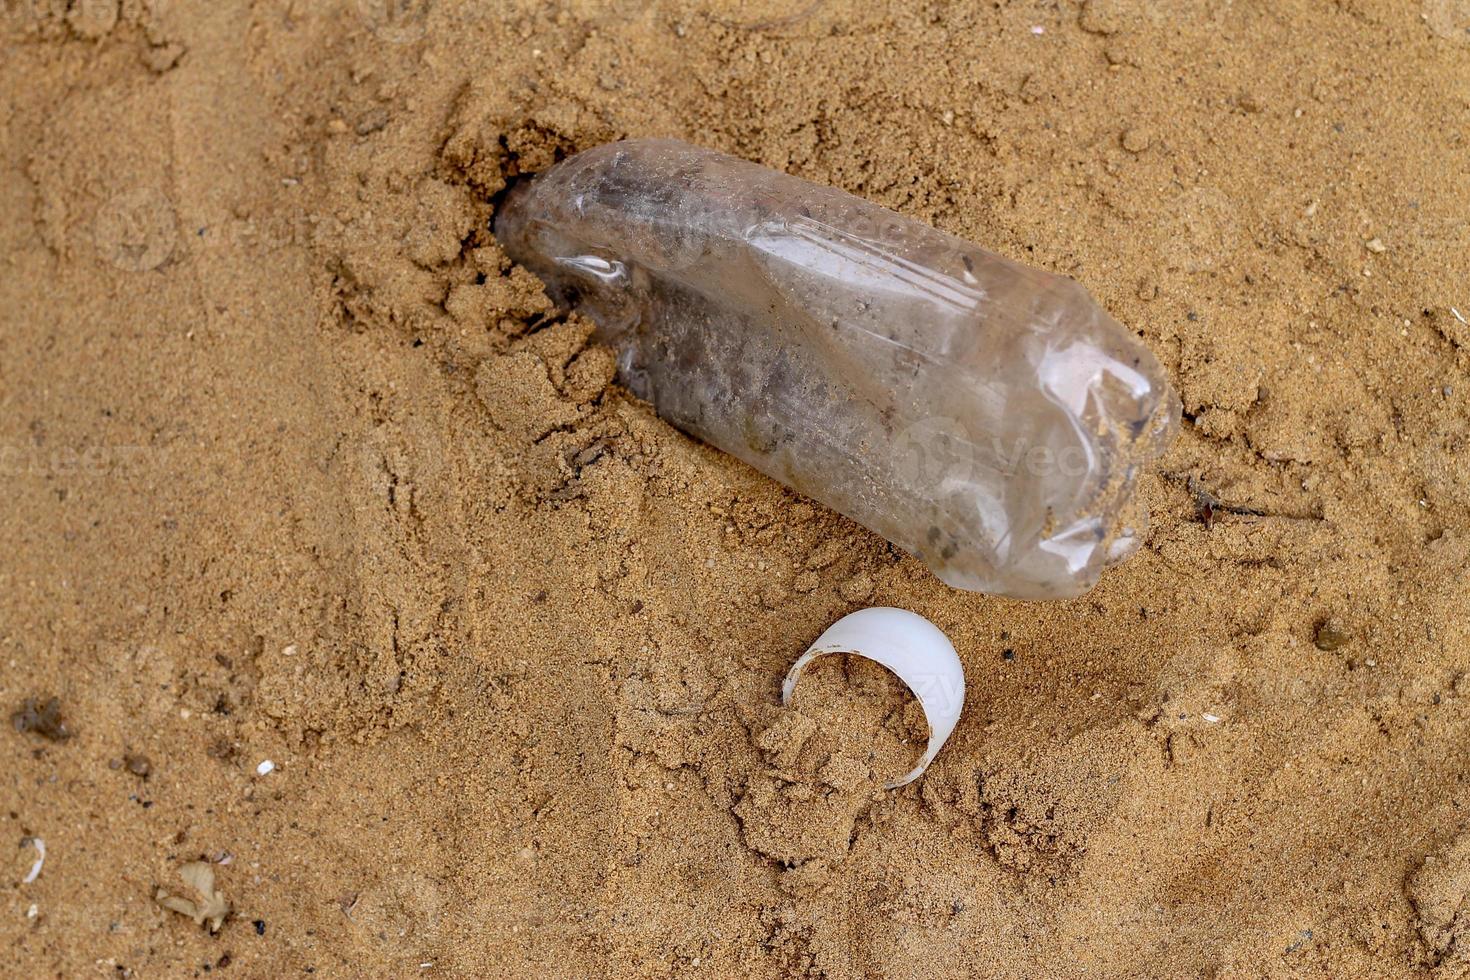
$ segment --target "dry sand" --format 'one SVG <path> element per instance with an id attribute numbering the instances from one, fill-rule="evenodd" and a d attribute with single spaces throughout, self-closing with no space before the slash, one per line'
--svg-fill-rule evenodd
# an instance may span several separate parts
<path id="1" fill-rule="evenodd" d="M 8 976 L 971 977 L 1470 975 L 1470 32 L 1466 0 L 1114 0 L 956 4 L 846 0 L 467 2 L 463 0 L 0 0 L 0 452 L 0 706 L 30 731 L 0 730 L 0 971 Z M 1074 275 L 1160 354 L 1185 398 L 1187 431 L 1142 489 L 1155 514 L 1146 549 L 1081 600 L 1037 606 L 954 592 L 876 537 L 669 428 L 610 382 L 610 358 L 500 254 L 485 227 L 506 178 L 620 135 L 677 135 L 852 191 L 1033 264 Z M 927 778 L 894 794 L 878 787 L 918 754 L 924 722 L 888 674 L 841 660 L 811 671 L 795 712 L 774 705 L 783 670 L 824 625 L 867 603 L 915 608 L 952 634 L 970 679 L 966 716 Z M 217 935 L 155 902 L 157 889 L 192 898 L 178 869 L 204 859 L 233 910 Z"/>

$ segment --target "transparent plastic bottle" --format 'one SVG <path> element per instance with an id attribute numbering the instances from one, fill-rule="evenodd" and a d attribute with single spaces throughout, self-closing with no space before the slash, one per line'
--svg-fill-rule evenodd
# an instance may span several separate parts
<path id="1" fill-rule="evenodd" d="M 1033 599 L 1075 596 L 1092 587 L 1104 567 L 1136 550 L 1147 514 L 1128 506 L 1139 469 L 1167 447 L 1178 428 L 1179 402 L 1155 357 L 1071 279 L 1032 269 L 852 195 L 706 149 L 666 139 L 612 143 L 577 154 L 510 191 L 493 231 L 508 254 L 542 277 L 557 302 L 588 314 L 618 353 L 620 380 L 669 422 L 855 520 L 922 559 L 942 580 L 955 587 Z"/>

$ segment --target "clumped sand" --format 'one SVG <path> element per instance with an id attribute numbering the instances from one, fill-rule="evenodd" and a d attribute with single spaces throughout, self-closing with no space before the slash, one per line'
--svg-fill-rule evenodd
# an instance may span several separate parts
<path id="1" fill-rule="evenodd" d="M 1470 976 L 1470 32 L 1464 2 L 1094 0 L 1090 3 L 644 2 L 9 0 L 0 7 L 0 434 L 5 500 L 0 533 L 0 946 L 13 976 L 534 976 L 539 977 Z M 611 383 L 613 364 L 583 321 L 560 317 L 485 231 L 506 179 L 623 135 L 675 135 L 844 188 L 1034 264 L 1075 276 L 1161 356 L 1185 400 L 1186 432 L 1142 488 L 1155 517 L 1145 549 L 1081 600 L 1038 606 L 954 592 L 878 538 L 671 429 Z M 881 669 L 837 658 L 812 669 L 791 712 L 776 707 L 784 668 L 835 617 L 868 604 L 898 604 L 929 616 L 955 639 L 970 683 L 965 717 L 927 777 L 895 794 L 879 788 L 921 751 L 923 716 Z M 155 899 L 161 891 L 231 908 L 216 934 Z"/>

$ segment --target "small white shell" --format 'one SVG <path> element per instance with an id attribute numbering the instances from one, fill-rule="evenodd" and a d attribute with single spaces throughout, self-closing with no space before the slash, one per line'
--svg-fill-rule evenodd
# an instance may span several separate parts
<path id="1" fill-rule="evenodd" d="M 46 858 L 46 848 L 44 840 L 38 837 L 32 837 L 27 840 L 38 854 L 28 874 L 22 880 L 22 884 L 30 884 L 35 882 L 40 874 Z"/>
<path id="2" fill-rule="evenodd" d="M 816 657 L 836 653 L 855 654 L 877 662 L 898 676 L 918 698 L 930 731 L 927 748 L 917 767 L 901 778 L 884 784 L 886 789 L 898 788 L 922 775 L 954 728 L 963 708 L 965 687 L 962 667 L 953 646 L 945 634 L 924 617 L 905 610 L 888 607 L 872 607 L 849 614 L 830 626 L 791 667 L 782 686 L 782 705 L 787 705 L 804 667 Z"/>

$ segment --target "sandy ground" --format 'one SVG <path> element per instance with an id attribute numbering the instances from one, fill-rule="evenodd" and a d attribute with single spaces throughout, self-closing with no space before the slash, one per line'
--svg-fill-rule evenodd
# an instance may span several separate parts
<path id="1" fill-rule="evenodd" d="M 1462 0 L 1114 0 L 956 4 L 872 0 L 469 3 L 462 0 L 0 0 L 0 708 L 18 720 L 0 731 L 0 971 L 9 976 L 923 977 L 1470 976 L 1470 7 Z M 485 228 L 505 179 L 620 135 L 677 135 L 855 192 L 1031 263 L 1075 276 L 1158 353 L 1183 394 L 1187 431 L 1142 488 L 1155 517 L 1145 550 L 1081 600 L 1038 606 L 954 592 L 876 537 L 676 432 L 610 382 L 611 359 L 501 255 Z M 893 678 L 855 662 L 814 668 L 795 711 L 775 707 L 784 668 L 834 618 L 867 604 L 898 604 L 928 615 L 956 640 L 970 683 L 965 718 L 928 776 L 895 794 L 879 785 L 917 757 L 924 722 Z M 154 900 L 159 890 L 194 901 L 179 868 L 204 860 L 232 911 L 216 934 Z"/>

